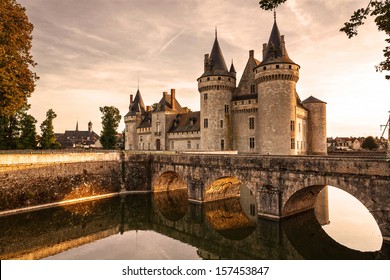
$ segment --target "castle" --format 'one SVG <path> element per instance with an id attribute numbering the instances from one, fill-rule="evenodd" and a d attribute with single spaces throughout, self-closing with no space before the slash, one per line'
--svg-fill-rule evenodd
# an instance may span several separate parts
<path id="1" fill-rule="evenodd" d="M 200 112 L 190 112 L 182 107 L 176 99 L 176 93 L 173 88 L 170 93 L 164 92 L 162 98 L 153 109 L 149 106 L 145 106 L 139 89 L 134 98 L 131 94 L 129 111 L 125 116 L 125 150 L 213 151 L 237 151 L 241 153 L 256 153 L 264 155 L 303 155 L 312 154 L 323 155 L 327 153 L 326 132 L 326 103 L 311 96 L 302 102 L 296 91 L 296 84 L 299 78 L 300 66 L 291 60 L 286 49 L 284 36 L 281 36 L 275 19 L 268 43 L 263 44 L 263 61 L 256 60 L 253 49 L 249 51 L 249 58 L 237 87 L 236 82 L 236 72 L 233 63 L 228 71 L 218 40 L 217 31 L 211 53 L 204 56 L 204 73 L 197 79 L 200 96 Z"/>

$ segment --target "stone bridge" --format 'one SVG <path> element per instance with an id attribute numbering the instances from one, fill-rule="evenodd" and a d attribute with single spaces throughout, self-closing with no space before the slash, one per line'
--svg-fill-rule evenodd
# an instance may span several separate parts
<path id="1" fill-rule="evenodd" d="M 201 203 L 239 195 L 240 185 L 247 186 L 256 199 L 256 207 L 259 216 L 274 219 L 281 219 L 313 208 L 317 195 L 327 184 L 343 190 L 355 197 L 368 209 L 378 224 L 384 240 L 390 241 L 390 162 L 380 159 L 350 158 L 322 157 L 308 156 L 300 157 L 226 155 L 188 154 L 139 154 L 125 153 L 123 159 L 122 167 L 124 186 L 127 191 L 151 191 L 155 192 L 185 188 L 188 190 L 188 200 Z"/>

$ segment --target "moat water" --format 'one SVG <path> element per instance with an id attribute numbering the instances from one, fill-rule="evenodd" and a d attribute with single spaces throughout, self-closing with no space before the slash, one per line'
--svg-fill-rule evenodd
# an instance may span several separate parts
<path id="1" fill-rule="evenodd" d="M 365 207 L 353 197 L 333 187 L 329 187 L 329 204 L 326 208 L 320 201 L 315 209 L 281 221 L 273 221 L 257 217 L 254 196 L 250 194 L 235 198 L 200 205 L 189 203 L 185 192 L 178 191 L 167 193 L 119 196 L 113 198 L 47 209 L 15 215 L 0 217 L 0 259 L 17 259 L 108 260 L 157 259 L 161 260 L 202 259 L 353 259 L 390 259 L 390 247 L 388 243 L 383 242 L 379 228 L 374 219 Z"/>

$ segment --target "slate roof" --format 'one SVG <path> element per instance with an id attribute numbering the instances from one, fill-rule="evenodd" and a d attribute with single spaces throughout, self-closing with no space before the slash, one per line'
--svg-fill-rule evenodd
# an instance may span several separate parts
<path id="1" fill-rule="evenodd" d="M 150 128 L 152 125 L 152 116 L 151 112 L 146 112 L 146 114 L 144 118 L 142 119 L 141 124 L 136 128 Z"/>
<path id="2" fill-rule="evenodd" d="M 279 29 L 275 20 L 267 46 L 265 54 L 263 58 L 263 60 L 260 65 L 264 65 L 274 63 L 291 63 L 295 64 L 289 57 L 286 49 L 284 45 L 282 45 L 282 41 Z"/>
<path id="3" fill-rule="evenodd" d="M 73 148 L 74 145 L 93 145 L 99 140 L 100 136 L 94 132 L 92 130 L 91 132 L 87 131 L 80 131 L 76 130 L 74 131 L 70 130 L 66 130 L 65 133 L 55 133 L 56 140 L 60 143 L 62 148 Z"/>
<path id="4" fill-rule="evenodd" d="M 140 92 L 139 89 L 138 89 L 134 99 L 132 103 L 131 103 L 129 107 L 129 111 L 125 116 L 125 117 L 130 116 L 135 116 L 137 112 L 141 112 L 141 114 L 144 114 L 145 112 L 145 106 Z"/>
<path id="5" fill-rule="evenodd" d="M 171 99 L 171 95 L 169 94 L 165 94 L 162 98 L 157 105 L 156 109 L 154 110 L 155 112 L 168 111 L 184 111 L 184 110 L 175 98 L 173 102 L 175 102 L 175 110 L 172 109 Z"/>
<path id="6" fill-rule="evenodd" d="M 235 77 L 235 72 L 229 72 L 227 68 L 225 60 L 223 55 L 218 41 L 217 34 L 216 34 L 213 46 L 210 55 L 208 65 L 209 69 L 205 69 L 205 71 L 201 77 L 210 76 L 220 75 L 223 76 L 230 76 Z M 234 68 L 233 66 L 233 70 L 235 71 Z"/>
<path id="7" fill-rule="evenodd" d="M 251 91 L 251 85 L 255 85 L 256 84 L 255 79 L 255 77 L 253 69 L 258 66 L 260 62 L 254 58 L 254 51 L 251 50 L 249 53 L 249 57 L 241 78 L 237 88 L 235 89 L 233 98 L 237 98 L 235 96 L 245 95 L 252 94 Z"/>
<path id="8" fill-rule="evenodd" d="M 312 96 L 309 97 L 303 101 L 301 102 L 304 103 L 325 103 L 326 105 L 326 102 L 320 100 Z"/>
<path id="9" fill-rule="evenodd" d="M 258 99 L 258 94 L 256 93 L 252 94 L 239 95 L 233 96 L 232 101 L 238 101 L 252 99 Z"/>
<path id="10" fill-rule="evenodd" d="M 200 130 L 200 112 L 198 111 L 196 112 L 192 112 L 181 114 L 176 115 L 176 117 L 173 122 L 171 129 L 167 132 L 171 133 L 186 132 L 199 132 Z"/>

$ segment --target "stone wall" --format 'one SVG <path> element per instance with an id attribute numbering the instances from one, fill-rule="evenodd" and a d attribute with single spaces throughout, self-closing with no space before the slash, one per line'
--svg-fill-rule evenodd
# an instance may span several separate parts
<path id="1" fill-rule="evenodd" d="M 120 154 L 116 152 L 109 153 L 67 153 L 23 154 L 6 154 L 0 155 L 0 211 L 21 208 L 62 201 L 117 192 L 119 192 L 121 184 L 121 171 Z"/>
<path id="2" fill-rule="evenodd" d="M 125 185 L 127 190 L 146 190 L 151 191 L 161 175 L 169 171 L 177 173 L 187 185 L 189 201 L 201 203 L 205 201 L 206 188 L 219 178 L 234 177 L 239 180 L 255 194 L 259 215 L 274 219 L 279 219 L 313 208 L 316 196 L 324 185 L 329 185 L 342 189 L 356 198 L 369 210 L 377 222 L 385 239 L 390 241 L 390 198 L 389 191 L 390 171 L 390 163 L 382 159 L 346 158 L 339 158 L 308 156 L 297 157 L 259 156 L 179 154 L 155 154 L 139 155 L 129 155 L 125 158 L 126 180 Z"/>

